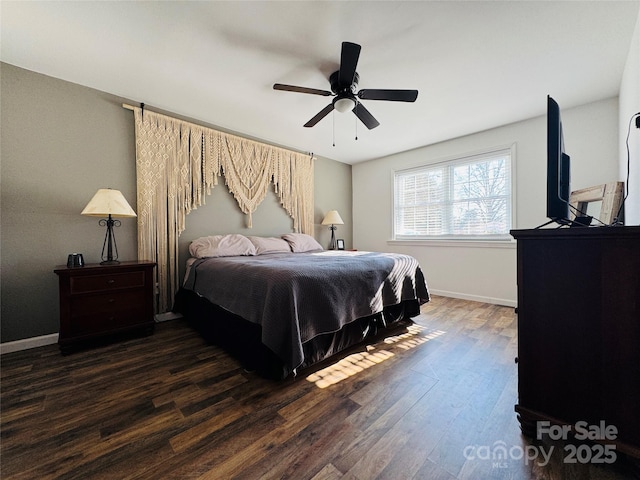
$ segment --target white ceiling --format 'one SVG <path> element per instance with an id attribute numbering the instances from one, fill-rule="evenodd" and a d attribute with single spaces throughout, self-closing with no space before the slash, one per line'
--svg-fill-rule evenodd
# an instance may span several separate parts
<path id="1" fill-rule="evenodd" d="M 636 1 L 470 1 L 337 1 L 299 2 L 287 1 L 121 2 L 1 1 L 1 58 L 4 62 L 110 93 L 249 137 L 352 164 L 544 114 L 549 93 L 565 108 L 617 95 L 640 4 Z M 350 112 L 330 114 L 311 129 L 302 125 L 328 104 L 332 98 L 272 90 L 274 82 L 329 90 L 328 76 L 338 67 L 342 40 L 362 45 L 359 64 L 360 88 L 418 89 L 420 95 L 415 103 L 362 101 L 382 125 L 369 132 Z"/>

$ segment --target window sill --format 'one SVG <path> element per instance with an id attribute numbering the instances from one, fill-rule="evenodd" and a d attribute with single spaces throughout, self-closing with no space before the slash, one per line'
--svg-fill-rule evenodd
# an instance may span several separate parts
<path id="1" fill-rule="evenodd" d="M 455 247 L 478 248 L 493 248 L 516 249 L 517 242 L 512 238 L 506 237 L 502 237 L 498 239 L 474 239 L 450 238 L 446 239 L 442 238 L 428 239 L 392 239 L 387 241 L 387 244 L 392 245 L 423 246 L 436 247 Z"/>

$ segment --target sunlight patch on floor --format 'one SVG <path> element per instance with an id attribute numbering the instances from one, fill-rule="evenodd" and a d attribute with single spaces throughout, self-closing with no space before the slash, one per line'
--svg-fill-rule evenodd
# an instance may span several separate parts
<path id="1" fill-rule="evenodd" d="M 384 343 L 389 344 L 397 344 L 397 346 L 406 350 L 413 348 L 425 343 L 445 333 L 444 331 L 436 330 L 431 331 L 424 335 L 420 335 L 427 327 L 415 324 L 407 327 L 407 332 L 396 336 L 385 338 Z"/>
<path id="2" fill-rule="evenodd" d="M 387 360 L 396 355 L 392 352 L 384 349 L 378 351 L 375 346 L 367 346 L 367 351 L 352 354 L 325 368 L 313 373 L 306 377 L 307 381 L 315 383 L 318 388 L 326 388 Z M 388 345 L 392 348 L 398 348 L 404 350 L 408 350 L 419 346 L 445 333 L 444 331 L 436 330 L 422 334 L 426 328 L 419 325 L 415 324 L 408 327 L 406 332 L 399 335 L 388 337 L 384 339 L 384 343 Z"/>

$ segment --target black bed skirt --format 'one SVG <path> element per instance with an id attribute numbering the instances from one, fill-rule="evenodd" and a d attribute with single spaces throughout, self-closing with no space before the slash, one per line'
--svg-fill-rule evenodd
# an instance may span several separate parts
<path id="1" fill-rule="evenodd" d="M 279 380 L 284 379 L 292 373 L 290 367 L 261 342 L 261 327 L 214 304 L 190 290 L 181 289 L 176 295 L 173 311 L 182 314 L 193 328 L 201 334 L 205 341 L 219 346 L 241 362 L 244 368 L 267 378 Z M 418 315 L 420 308 L 418 301 L 414 300 L 387 307 L 380 313 L 358 319 L 346 325 L 338 332 L 320 335 L 303 344 L 304 362 L 298 369 L 302 369 L 318 363 L 332 356 L 364 341 L 375 337 L 388 328 L 397 326 L 402 321 Z"/>

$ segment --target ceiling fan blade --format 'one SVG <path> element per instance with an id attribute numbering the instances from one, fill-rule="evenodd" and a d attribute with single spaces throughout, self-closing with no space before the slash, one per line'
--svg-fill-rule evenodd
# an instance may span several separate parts
<path id="1" fill-rule="evenodd" d="M 379 123 L 373 116 L 362 104 L 358 102 L 352 111 L 363 123 L 369 130 L 375 128 L 380 125 Z"/>
<path id="2" fill-rule="evenodd" d="M 331 103 L 317 114 L 305 124 L 304 123 L 304 127 L 312 127 L 315 125 L 322 119 L 331 112 L 334 108 L 334 107 L 333 103 Z"/>
<path id="3" fill-rule="evenodd" d="M 338 77 L 339 84 L 348 86 L 352 85 L 356 71 L 358 61 L 361 49 L 361 46 L 357 44 L 349 42 L 342 42 L 341 60 Z"/>
<path id="4" fill-rule="evenodd" d="M 400 90 L 378 89 L 361 89 L 357 95 L 360 99 L 371 100 L 401 101 L 404 102 L 414 102 L 417 98 L 418 94 L 418 90 Z"/>
<path id="5" fill-rule="evenodd" d="M 273 89 L 276 90 L 288 91 L 300 93 L 312 94 L 326 96 L 331 96 L 332 94 L 331 92 L 324 90 L 315 89 L 304 87 L 295 86 L 277 83 L 273 85 Z"/>

